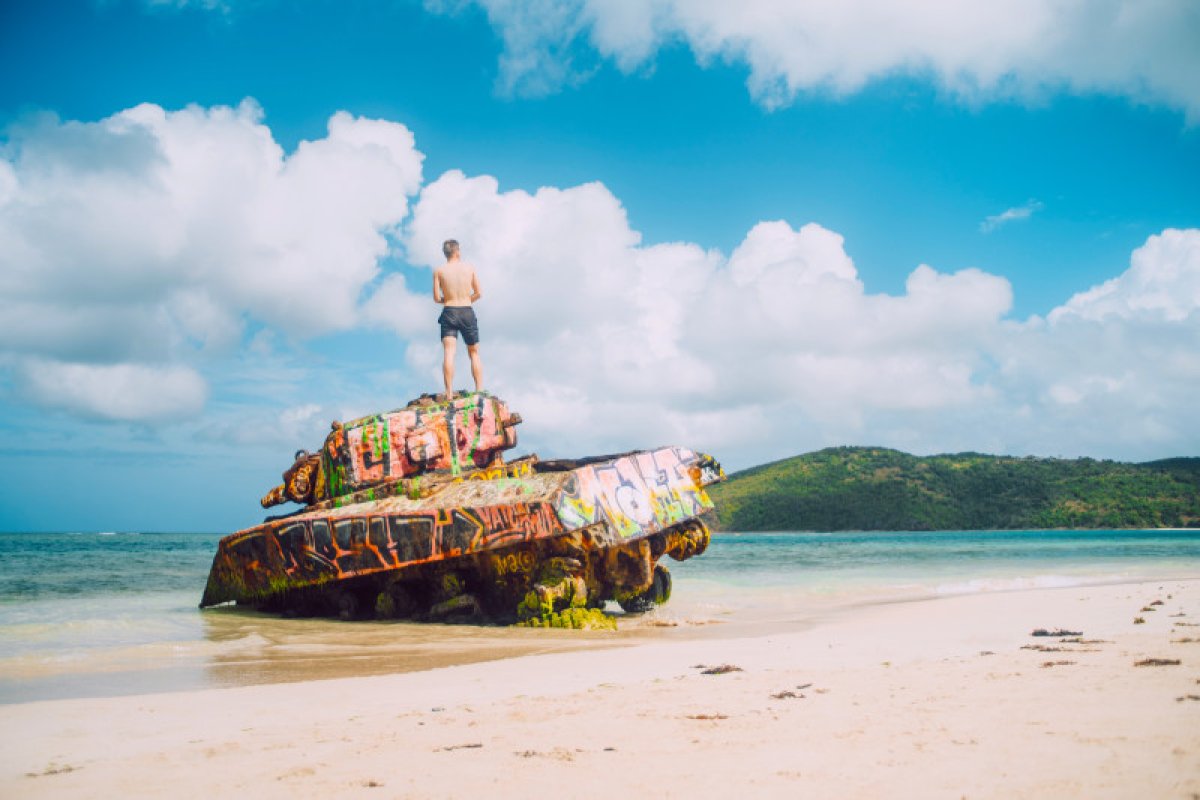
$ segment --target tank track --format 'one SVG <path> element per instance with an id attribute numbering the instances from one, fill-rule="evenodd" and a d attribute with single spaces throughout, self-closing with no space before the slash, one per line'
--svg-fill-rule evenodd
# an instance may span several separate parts
<path id="1" fill-rule="evenodd" d="M 611 542 L 602 524 L 587 527 L 553 538 L 372 575 L 291 590 L 244 603 L 258 609 L 295 617 L 327 616 L 350 620 L 383 619 L 420 621 L 514 624 L 536 627 L 615 627 L 615 620 L 601 612 L 607 601 L 615 601 L 626 613 L 642 613 L 668 601 L 672 582 L 667 568 L 658 562 L 664 554 L 679 562 L 703 553 L 712 538 L 708 526 L 700 519 L 691 519 L 644 538 L 623 543 Z"/>

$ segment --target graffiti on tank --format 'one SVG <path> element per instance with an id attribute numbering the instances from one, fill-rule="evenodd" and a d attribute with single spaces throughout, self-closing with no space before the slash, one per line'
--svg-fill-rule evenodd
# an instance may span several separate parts
<path id="1" fill-rule="evenodd" d="M 322 449 L 322 470 L 327 475 L 326 482 L 329 495 L 335 497 L 346 491 L 347 476 L 345 465 L 349 459 L 349 450 L 347 446 L 345 432 L 342 427 L 336 427 L 327 438 Z"/>
<path id="2" fill-rule="evenodd" d="M 473 549 L 487 549 L 494 546 L 532 539 L 546 538 L 564 530 L 549 505 L 542 503 L 531 505 L 518 504 L 491 506 L 477 509 L 481 530 L 489 532 L 478 541 L 473 543 Z"/>
<path id="3" fill-rule="evenodd" d="M 514 426 L 519 421 L 503 403 L 486 394 L 476 393 L 447 403 L 413 406 L 347 423 L 345 436 L 349 446 L 345 464 L 350 483 L 357 486 L 394 477 L 405 477 L 431 470 L 447 469 L 453 471 L 490 466 L 501 451 L 517 444 Z"/>
<path id="4" fill-rule="evenodd" d="M 492 563 L 493 569 L 498 576 L 502 576 L 518 573 L 529 573 L 535 568 L 536 560 L 534 554 L 526 550 L 522 550 L 492 557 Z"/>
<path id="5" fill-rule="evenodd" d="M 684 519 L 712 509 L 712 504 L 703 488 L 695 483 L 690 473 L 691 466 L 697 459 L 696 454 L 683 448 L 664 448 L 651 452 L 644 452 L 618 458 L 605 463 L 585 466 L 575 471 L 555 501 L 555 510 L 568 528 L 581 527 L 605 520 L 622 538 L 633 538 L 660 530 Z"/>
<path id="6" fill-rule="evenodd" d="M 299 451 L 292 466 L 283 474 L 283 483 L 271 489 L 260 501 L 265 509 L 291 500 L 308 506 L 328 502 L 339 508 L 339 498 L 436 472 L 456 477 L 503 466 L 502 451 L 517 445 L 516 427 L 522 420 L 501 401 L 482 391 L 438 403 L 427 396 L 417 399 L 404 408 L 344 423 L 334 422 L 318 456 Z"/>
<path id="7" fill-rule="evenodd" d="M 547 502 L 466 508 L 441 509 L 418 513 L 285 521 L 260 526 L 226 542 L 218 553 L 224 573 L 237 575 L 252 595 L 318 584 L 330 580 L 362 576 L 386 570 L 502 548 L 514 544 L 553 537 L 565 530 Z"/>
<path id="8" fill-rule="evenodd" d="M 391 449 L 386 418 L 373 421 L 348 431 L 351 464 L 355 481 L 360 483 L 380 481 L 391 474 Z"/>

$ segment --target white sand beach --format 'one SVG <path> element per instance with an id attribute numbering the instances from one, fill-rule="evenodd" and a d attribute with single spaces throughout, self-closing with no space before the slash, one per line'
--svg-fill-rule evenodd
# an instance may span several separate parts
<path id="1" fill-rule="evenodd" d="M 644 796 L 1190 798 L 1200 795 L 1200 581 L 1173 581 L 980 594 L 859 608 L 834 614 L 809 630 L 749 638 L 706 638 L 522 657 L 405 674 L 110 698 L 60 700 L 0 706 L 0 797 L 530 797 Z M 1076 636 L 1031 636 L 1038 629 L 1074 631 Z M 1149 658 L 1169 663 L 1138 666 Z"/>

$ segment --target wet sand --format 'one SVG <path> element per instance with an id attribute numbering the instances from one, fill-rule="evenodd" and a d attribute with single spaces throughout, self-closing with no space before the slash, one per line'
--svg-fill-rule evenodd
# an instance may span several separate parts
<path id="1" fill-rule="evenodd" d="M 761 796 L 878 797 L 1191 797 L 1200 792 L 1200 581 L 1177 581 L 970 595 L 846 610 L 805 629 L 746 637 L 714 636 L 631 642 L 626 646 L 526 656 L 403 674 L 109 698 L 44 701 L 0 707 L 0 797 L 206 796 L 236 793 L 273 797 L 418 797 L 658 795 L 688 797 Z"/>
<path id="2" fill-rule="evenodd" d="M 630 646 L 650 640 L 751 636 L 806 628 L 823 616 L 850 605 L 886 601 L 861 590 L 830 598 L 757 596 L 741 591 L 689 587 L 667 605 L 642 616 L 627 617 L 611 602 L 609 612 L 617 616 L 618 631 L 533 630 L 501 625 L 451 625 L 385 621 L 345 622 L 333 619 L 287 619 L 230 605 L 202 610 L 191 607 L 123 617 L 119 622 L 89 620 L 103 629 L 97 632 L 68 623 L 85 641 L 79 646 L 38 647 L 35 636 L 28 653 L 0 658 L 0 705 L 46 700 L 114 696 L 395 674 L 532 655 Z M 120 643 L 124 636 L 138 641 Z"/>
<path id="3" fill-rule="evenodd" d="M 668 606 L 637 618 L 618 615 L 618 631 L 533 630 L 501 625 L 447 625 L 384 621 L 346 622 L 329 619 L 289 619 L 230 606 L 195 612 L 200 634 L 182 638 L 54 652 L 35 651 L 23 657 L 0 658 L 0 705 L 47 700 L 115 696 L 396 674 L 535 655 L 630 646 L 649 640 L 669 640 L 718 636 L 749 636 L 766 629 L 794 629 L 810 623 L 821 607 L 812 605 L 794 621 L 766 619 L 740 609 L 725 609 L 716 615 Z"/>

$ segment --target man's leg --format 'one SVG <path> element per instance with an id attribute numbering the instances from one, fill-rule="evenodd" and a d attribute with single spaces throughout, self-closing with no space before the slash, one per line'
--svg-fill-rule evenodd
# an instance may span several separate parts
<path id="1" fill-rule="evenodd" d="M 445 395 L 448 401 L 453 395 L 454 364 L 457 340 L 456 336 L 442 337 L 444 358 L 443 365 L 443 373 L 445 389 Z"/>
<path id="2" fill-rule="evenodd" d="M 476 392 L 482 391 L 483 386 L 482 373 L 482 366 L 479 351 L 479 344 L 477 343 L 472 345 L 468 345 L 468 352 L 470 360 L 472 374 Z"/>

